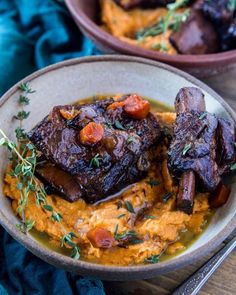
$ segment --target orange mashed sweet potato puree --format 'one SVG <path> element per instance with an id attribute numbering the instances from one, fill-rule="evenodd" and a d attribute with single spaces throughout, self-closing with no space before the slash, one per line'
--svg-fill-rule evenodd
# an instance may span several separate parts
<path id="1" fill-rule="evenodd" d="M 62 236 L 69 232 L 73 232 L 78 236 L 74 239 L 81 250 L 81 259 L 92 262 L 124 266 L 144 263 L 146 259 L 154 255 L 159 255 L 165 252 L 169 254 L 173 254 L 184 249 L 186 245 L 180 241 L 180 233 L 188 231 L 196 235 L 200 233 L 206 222 L 209 211 L 208 198 L 207 194 L 202 194 L 198 193 L 195 199 L 193 214 L 188 215 L 175 209 L 175 200 L 178 187 L 174 185 L 167 168 L 167 162 L 165 158 L 166 148 L 163 146 L 158 148 L 158 153 L 162 155 L 159 161 L 152 165 L 146 178 L 132 186 L 120 196 L 95 205 L 87 204 L 81 199 L 73 203 L 70 203 L 55 195 L 47 195 L 47 203 L 52 206 L 56 212 L 60 212 L 63 217 L 61 222 L 55 222 L 51 220 L 49 212 L 36 205 L 34 194 L 30 193 L 29 198 L 28 205 L 25 210 L 25 218 L 30 219 L 35 221 L 35 229 L 48 235 L 51 243 L 60 247 L 60 240 Z M 117 233 L 122 234 L 128 230 L 134 230 L 142 240 L 142 243 L 134 244 L 123 247 L 114 246 L 108 249 L 95 248 L 87 238 L 88 231 L 97 227 L 100 227 L 110 231 L 113 236 L 117 228 Z M 16 186 L 16 180 L 6 173 L 5 180 L 4 192 L 7 197 L 11 198 L 13 211 L 17 213 L 18 202 L 20 198 L 20 193 Z M 136 211 L 144 206 L 148 207 L 143 216 L 135 220 L 134 214 L 129 211 L 125 205 L 125 201 L 129 201 L 132 205 L 134 210 Z M 175 119 L 175 114 L 166 112 L 157 114 L 160 119 L 167 123 L 172 123 Z M 169 198 L 165 197 L 169 194 Z"/>
<path id="2" fill-rule="evenodd" d="M 164 52 L 175 55 L 176 51 L 169 41 L 169 37 L 172 32 L 171 30 L 167 30 L 166 34 L 162 34 L 154 36 L 149 36 L 141 40 L 137 40 L 134 34 L 143 29 L 151 26 L 159 22 L 162 18 L 166 16 L 167 12 L 167 8 L 145 9 L 137 8 L 126 11 L 123 9 L 112 0 L 100 0 L 101 8 L 101 17 L 102 27 L 111 34 L 121 40 L 133 45 L 135 45 L 149 49 L 163 51 L 163 47 L 165 48 Z M 160 48 L 159 44 L 162 44 L 162 48 Z"/>

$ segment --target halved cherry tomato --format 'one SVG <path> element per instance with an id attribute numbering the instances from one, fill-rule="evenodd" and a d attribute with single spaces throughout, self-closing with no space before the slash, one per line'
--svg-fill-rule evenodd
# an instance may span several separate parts
<path id="1" fill-rule="evenodd" d="M 95 227 L 97 228 L 92 229 L 87 233 L 87 237 L 88 239 L 95 248 L 111 248 L 113 245 L 115 241 L 115 240 L 111 232 L 105 229 L 100 227 Z"/>
<path id="2" fill-rule="evenodd" d="M 104 129 L 102 125 L 94 122 L 89 122 L 80 132 L 80 142 L 83 144 L 88 145 L 92 145 L 100 141 L 103 137 L 104 133 Z"/>
<path id="3" fill-rule="evenodd" d="M 124 106 L 124 111 L 131 117 L 135 119 L 144 119 L 148 114 L 150 110 L 150 104 L 147 100 L 141 99 L 143 98 L 136 94 L 132 94 L 126 98 Z"/>

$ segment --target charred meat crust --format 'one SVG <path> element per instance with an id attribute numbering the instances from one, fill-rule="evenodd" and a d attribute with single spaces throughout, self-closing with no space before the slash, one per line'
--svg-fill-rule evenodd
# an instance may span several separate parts
<path id="1" fill-rule="evenodd" d="M 108 99 L 90 104 L 86 104 L 79 106 L 60 106 L 54 107 L 51 113 L 28 134 L 29 138 L 34 144 L 38 150 L 42 152 L 49 163 L 51 170 L 59 169 L 57 175 L 49 174 L 48 176 L 45 169 L 39 168 L 37 172 L 44 181 L 51 184 L 53 188 L 58 190 L 69 201 L 74 201 L 81 197 L 91 203 L 95 202 L 117 192 L 126 186 L 140 180 L 145 174 L 149 166 L 149 150 L 151 158 L 151 147 L 156 144 L 160 135 L 160 130 L 158 122 L 150 112 L 145 119 L 140 120 L 130 119 L 125 113 L 121 107 L 114 110 L 107 110 L 107 107 L 115 101 Z M 85 146 L 80 143 L 79 136 L 80 130 L 90 122 L 94 122 L 102 124 L 104 128 L 104 135 L 101 141 L 93 146 Z M 78 114 L 73 120 L 65 120 L 60 113 L 61 109 L 70 111 L 75 107 Z M 66 177 L 71 184 L 76 183 L 75 187 L 78 192 L 69 189 L 61 176 L 64 173 L 68 175 Z M 95 164 L 92 160 L 97 158 Z"/>
<path id="2" fill-rule="evenodd" d="M 230 170 L 230 166 L 235 162 L 235 126 L 233 121 L 224 119 L 218 119 L 217 138 L 217 149 L 216 156 L 217 154 L 216 160 L 219 167 L 219 171 L 220 175 L 226 173 Z"/>
<path id="3" fill-rule="evenodd" d="M 218 35 L 213 25 L 204 15 L 200 10 L 192 10 L 186 22 L 182 23 L 180 30 L 173 33 L 170 37 L 170 41 L 175 48 L 176 48 L 179 53 L 184 54 L 203 54 L 214 53 L 219 50 L 219 40 Z"/>
<path id="4" fill-rule="evenodd" d="M 187 213 L 191 213 L 191 207 L 193 203 L 193 199 L 195 188 L 195 176 L 196 178 L 196 183 L 200 191 L 214 192 L 221 182 L 221 174 L 229 172 L 231 166 L 235 160 L 235 149 L 234 145 L 235 139 L 235 127 L 233 121 L 221 118 L 219 119 L 205 111 L 205 106 L 204 96 L 198 88 L 189 88 L 182 88 L 177 95 L 175 104 L 177 116 L 174 128 L 174 135 L 170 147 L 168 155 L 168 166 L 172 174 L 175 178 L 180 179 L 179 193 L 177 199 L 177 205 L 179 209 Z"/>

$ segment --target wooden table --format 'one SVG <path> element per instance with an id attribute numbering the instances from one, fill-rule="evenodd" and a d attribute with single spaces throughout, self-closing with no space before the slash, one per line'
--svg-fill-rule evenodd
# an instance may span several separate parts
<path id="1" fill-rule="evenodd" d="M 168 274 L 160 276 L 150 280 L 123 282 L 105 282 L 105 288 L 108 295 L 160 295 L 171 294 L 175 289 L 179 285 L 210 258 L 215 253 L 223 246 L 224 242 L 218 249 L 203 258 L 196 263 L 195 263 L 177 271 L 168 273 Z M 231 295 L 236 294 L 236 251 L 234 251 L 223 263 L 206 284 L 199 293 L 199 295 Z M 224 97 L 231 107 L 236 111 L 236 67 L 228 72 L 206 80 L 204 81 Z M 226 241 L 226 242 L 234 235 L 236 235 L 236 230 Z"/>

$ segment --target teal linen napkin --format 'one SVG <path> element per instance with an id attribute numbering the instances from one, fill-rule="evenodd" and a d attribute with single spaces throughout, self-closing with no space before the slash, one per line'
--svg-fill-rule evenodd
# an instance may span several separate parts
<path id="1" fill-rule="evenodd" d="M 96 54 L 99 53 L 90 41 L 83 36 L 73 22 L 62 1 L 50 0 L 0 0 L 0 96 L 15 83 L 32 72 L 48 65 L 54 63 L 70 58 Z M 0 226 L 0 295 L 14 294 L 15 295 L 48 295 L 70 295 L 74 294 L 89 295 L 105 295 L 102 282 L 94 279 L 82 278 L 78 275 L 65 272 L 64 270 L 58 269 L 44 262 L 36 257 L 15 241 Z"/>
<path id="2" fill-rule="evenodd" d="M 15 83 L 32 72 L 51 64 L 71 58 L 90 55 L 98 54 L 99 52 L 93 45 L 91 41 L 83 36 L 77 28 L 65 7 L 61 1 L 51 0 L 0 0 L 0 67 L 1 71 L 0 76 L 0 96 Z"/>

